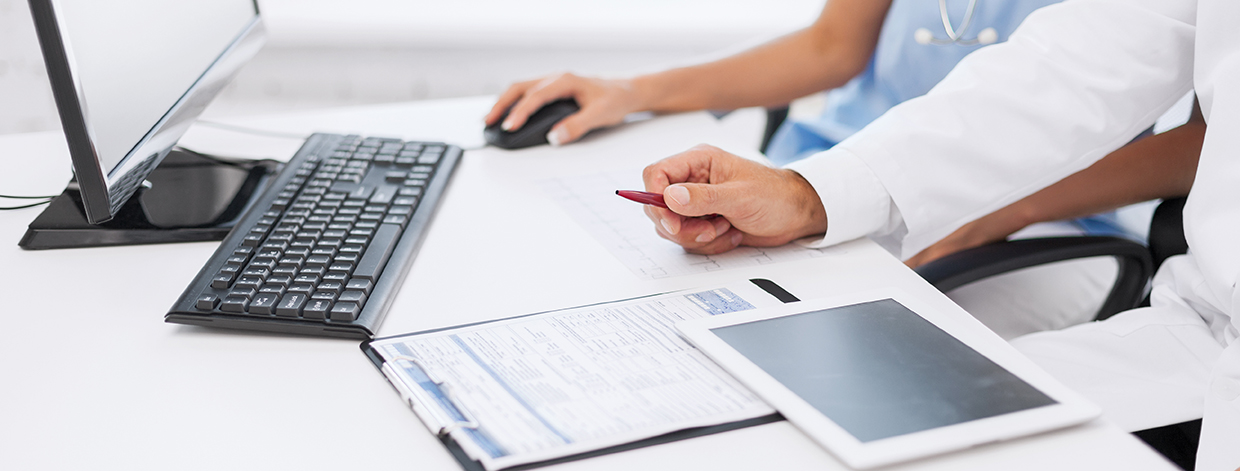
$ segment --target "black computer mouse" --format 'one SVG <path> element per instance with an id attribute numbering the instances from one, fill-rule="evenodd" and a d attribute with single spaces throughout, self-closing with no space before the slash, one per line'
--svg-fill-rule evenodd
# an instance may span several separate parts
<path id="1" fill-rule="evenodd" d="M 484 129 L 484 138 L 488 143 L 504 149 L 519 149 L 548 143 L 546 136 L 557 122 L 581 109 L 574 99 L 564 99 L 549 103 L 531 115 L 522 127 L 511 132 L 504 131 L 499 127 L 507 116 L 507 112 L 494 124 Z"/>

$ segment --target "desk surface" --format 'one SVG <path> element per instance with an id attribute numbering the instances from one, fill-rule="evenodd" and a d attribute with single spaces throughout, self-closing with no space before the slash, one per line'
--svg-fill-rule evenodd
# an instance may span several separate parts
<path id="1" fill-rule="evenodd" d="M 453 470 L 458 465 L 406 407 L 352 341 L 250 333 L 165 324 L 161 318 L 218 244 L 205 243 L 27 252 L 15 245 L 39 209 L 0 212 L 0 292 L 4 293 L 0 354 L 0 469 L 336 469 L 374 466 Z M 536 183 L 550 177 L 585 174 L 604 169 L 635 168 L 705 141 L 742 153 L 751 142 L 701 113 L 664 117 L 594 134 L 580 145 L 511 152 L 487 148 L 468 152 L 381 334 L 388 335 L 754 277 L 772 278 L 803 299 L 890 285 L 932 301 L 951 315 L 953 325 L 982 342 L 1003 342 L 873 243 L 860 241 L 838 246 L 829 257 L 650 281 L 637 278 L 544 195 Z M 562 465 L 551 469 L 841 469 L 840 464 L 786 421 Z M 1094 469 L 1098 468 L 1171 469 L 1156 453 L 1103 420 L 1081 426 L 907 464 L 907 469 Z M 390 105 L 236 121 L 244 125 L 298 134 L 318 130 L 441 139 L 475 147 L 488 98 Z M 0 136 L 0 194 L 58 194 L 70 176 L 66 146 L 58 133 Z M 200 127 L 182 142 L 207 152 L 277 156 L 297 148 L 296 140 L 265 138 Z"/>

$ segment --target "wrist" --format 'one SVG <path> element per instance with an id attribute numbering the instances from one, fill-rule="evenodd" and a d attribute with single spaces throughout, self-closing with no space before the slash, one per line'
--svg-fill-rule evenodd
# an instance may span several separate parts
<path id="1" fill-rule="evenodd" d="M 780 169 L 786 183 L 792 190 L 789 194 L 793 195 L 795 212 L 794 216 L 800 220 L 793 224 L 795 239 L 822 234 L 826 232 L 828 225 L 825 208 L 817 192 L 809 182 L 798 172 L 787 169 Z"/>
<path id="2" fill-rule="evenodd" d="M 665 86 L 659 78 L 657 74 L 648 74 L 626 79 L 621 79 L 622 85 L 630 91 L 632 99 L 631 105 L 633 109 L 629 112 L 651 111 L 655 111 L 659 109 L 665 95 L 664 90 Z"/>

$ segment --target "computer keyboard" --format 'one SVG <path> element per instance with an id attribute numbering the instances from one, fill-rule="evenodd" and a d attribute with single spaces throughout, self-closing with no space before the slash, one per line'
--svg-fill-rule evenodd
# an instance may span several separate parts
<path id="1" fill-rule="evenodd" d="M 430 219 L 461 155 L 461 148 L 444 144 L 325 134 L 313 134 L 232 230 L 166 316 L 166 322 L 208 326 L 364 339 L 373 337 L 401 285 L 422 240 Z"/>

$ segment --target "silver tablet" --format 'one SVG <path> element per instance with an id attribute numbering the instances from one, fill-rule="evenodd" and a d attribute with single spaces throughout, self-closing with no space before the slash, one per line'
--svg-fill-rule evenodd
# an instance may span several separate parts
<path id="1" fill-rule="evenodd" d="M 784 415 L 791 422 L 853 468 L 869 468 L 1003 440 L 1084 422 L 1098 415 L 1098 408 L 1064 387 L 995 336 L 979 330 L 980 326 L 951 322 L 951 316 L 933 315 L 913 298 L 895 289 L 829 299 L 822 299 L 680 323 L 676 325 L 685 337 Z"/>

